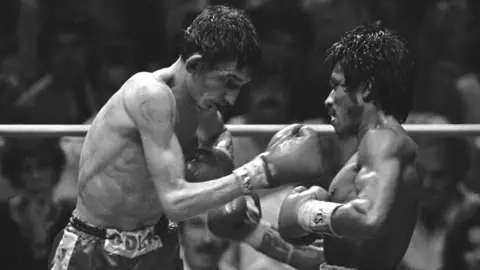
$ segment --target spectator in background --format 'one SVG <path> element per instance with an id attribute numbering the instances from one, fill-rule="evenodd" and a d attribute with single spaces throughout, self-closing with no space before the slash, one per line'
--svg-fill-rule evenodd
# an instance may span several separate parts
<path id="1" fill-rule="evenodd" d="M 220 238 L 212 234 L 208 228 L 206 214 L 202 214 L 191 219 L 179 223 L 179 239 L 182 249 L 182 257 L 184 261 L 185 270 L 216 270 L 225 269 L 218 264 L 220 264 L 220 260 L 229 246 L 229 241 Z"/>
<path id="2" fill-rule="evenodd" d="M 97 103 L 103 105 L 134 73 L 139 71 L 139 66 L 135 58 L 135 47 L 128 40 L 117 40 L 101 51 L 100 55 L 98 72 L 94 76 L 94 83 L 97 94 Z"/>
<path id="3" fill-rule="evenodd" d="M 0 218 L 2 227 L 0 239 L 5 243 L 0 250 L 3 262 L 10 270 L 46 270 L 48 266 L 48 257 L 54 237 L 67 223 L 72 209 L 66 208 L 53 202 L 52 197 L 53 188 L 58 181 L 65 162 L 65 158 L 57 140 L 29 139 L 15 139 L 7 138 L 0 160 L 4 175 L 11 185 L 16 193 L 14 197 L 0 204 Z"/>
<path id="4" fill-rule="evenodd" d="M 96 104 L 96 95 L 92 88 L 90 81 L 89 67 L 90 61 L 90 49 L 89 40 L 83 25 L 75 25 L 72 26 L 68 25 L 63 28 L 56 30 L 50 37 L 49 47 L 47 56 L 49 72 L 33 85 L 19 98 L 17 102 L 2 115 L 3 119 L 3 123 L 46 124 L 79 124 L 83 122 L 99 109 L 100 104 Z"/>
<path id="5" fill-rule="evenodd" d="M 286 124 L 295 119 L 295 110 L 291 110 L 292 105 L 297 104 L 295 98 L 302 95 L 301 89 L 304 82 L 303 78 L 306 58 L 312 44 L 313 37 L 311 20 L 295 1 L 282 0 L 280 1 L 270 1 L 249 11 L 253 23 L 257 29 L 262 48 L 262 72 L 253 81 L 251 85 L 246 86 L 247 90 L 240 93 L 236 106 L 243 109 L 236 112 L 244 114 L 231 120 L 230 124 Z M 264 150 L 269 138 L 258 136 L 254 138 L 242 138 L 237 142 L 239 149 L 243 149 L 236 161 L 236 166 L 241 165 L 247 160 L 243 158 L 253 157 Z M 295 89 L 295 95 L 292 94 Z"/>
<path id="6" fill-rule="evenodd" d="M 295 90 L 295 95 L 289 95 L 293 109 L 289 113 L 291 119 L 298 119 L 301 114 L 301 111 L 305 109 L 302 102 L 304 102 L 303 98 L 307 93 L 307 82 L 308 57 L 312 47 L 314 38 L 312 20 L 308 14 L 304 12 L 297 1 L 285 0 L 278 0 L 274 1 L 270 1 L 256 8 L 249 11 L 252 20 L 257 29 L 262 48 L 262 60 L 263 68 L 284 77 L 283 80 L 288 82 L 288 87 Z"/>
<path id="7" fill-rule="evenodd" d="M 327 119 L 328 114 L 325 106 L 319 106 L 319 101 L 323 101 L 330 91 L 330 87 L 329 83 L 331 71 L 323 62 L 326 56 L 325 51 L 346 32 L 366 22 L 370 21 L 370 15 L 365 4 L 366 1 L 350 0 L 304 0 L 302 5 L 304 10 L 312 18 L 312 26 L 314 35 L 313 40 L 313 49 L 309 56 L 307 63 L 308 69 L 305 73 L 308 82 L 302 94 L 300 113 L 300 119 L 322 118 Z"/>
<path id="8" fill-rule="evenodd" d="M 461 208 L 456 216 L 452 225 L 446 234 L 445 245 L 443 252 L 443 263 L 442 270 L 475 270 L 480 269 L 480 201 L 475 201 L 466 204 Z"/>
<path id="9" fill-rule="evenodd" d="M 1 2 L 0 13 L 1 20 L 0 33 L 1 38 L 0 45 L 0 90 L 1 94 L 0 99 L 0 108 L 4 109 L 10 107 L 27 88 L 32 83 L 41 75 L 38 59 L 37 45 L 38 35 L 41 28 L 40 19 L 40 10 L 38 0 L 20 0 L 15 1 L 7 0 Z M 3 53 L 8 54 L 3 58 Z"/>
<path id="10" fill-rule="evenodd" d="M 290 113 L 292 85 L 282 73 L 268 72 L 264 70 L 261 74 L 248 85 L 246 86 L 244 98 L 246 109 L 245 113 L 231 119 L 227 124 L 286 124 L 290 122 Z M 233 137 L 234 161 L 235 168 L 241 166 L 265 150 L 265 149 L 272 136 L 259 134 L 255 136 Z M 256 261 L 267 261 L 270 267 L 280 268 L 279 263 L 255 251 L 246 245 L 242 245 L 239 250 L 237 245 L 233 245 L 225 259 L 232 265 L 239 265 L 240 269 L 253 269 L 251 264 Z M 291 189 L 290 187 L 281 187 L 276 189 L 260 191 L 259 193 L 262 203 L 262 211 L 265 219 L 276 225 L 279 207 L 283 199 Z M 267 193 L 271 195 L 267 197 Z"/>
<path id="11" fill-rule="evenodd" d="M 419 90 L 415 92 L 414 110 L 418 112 L 433 112 L 444 116 L 450 123 L 459 124 L 464 122 L 464 104 L 460 93 L 457 87 L 456 82 L 457 78 L 461 75 L 461 71 L 458 65 L 452 62 L 444 61 L 439 61 L 428 66 L 428 68 L 418 68 L 417 81 L 415 87 Z"/>
<path id="12" fill-rule="evenodd" d="M 419 146 L 419 153 L 417 163 L 417 169 L 424 187 L 417 224 L 408 249 L 403 261 L 403 269 L 428 270 L 440 269 L 442 260 L 442 253 L 446 231 L 451 227 L 455 215 L 459 208 L 465 201 L 470 199 L 463 184 L 466 179 L 471 165 L 468 147 L 464 138 L 460 137 L 448 136 L 444 137 L 413 137 Z M 419 113 L 411 113 L 405 124 L 420 124 L 441 125 L 450 123 L 446 118 L 435 114 Z"/>
<path id="13" fill-rule="evenodd" d="M 292 87 L 288 80 L 280 74 L 266 73 L 260 75 L 247 86 L 244 92 L 246 92 L 245 98 L 246 112 L 243 114 L 233 118 L 227 123 L 231 124 L 286 124 L 290 122 L 290 106 Z M 259 134 L 257 136 L 247 137 L 237 137 L 233 138 L 234 148 L 239 150 L 234 152 L 235 158 L 235 167 L 241 166 L 263 151 L 267 145 L 271 136 Z"/>

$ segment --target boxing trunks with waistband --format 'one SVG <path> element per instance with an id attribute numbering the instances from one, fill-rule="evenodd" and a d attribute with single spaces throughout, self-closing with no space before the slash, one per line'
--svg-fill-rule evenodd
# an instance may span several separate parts
<path id="1" fill-rule="evenodd" d="M 101 228 L 85 223 L 73 215 L 65 229 L 60 232 L 55 239 L 49 265 L 51 270 L 74 270 L 113 269 L 126 270 L 130 269 L 141 270 L 159 269 L 178 270 L 183 269 L 183 264 L 180 258 L 176 223 L 169 222 L 166 218 L 162 218 L 156 225 L 133 231 L 119 231 L 115 229 Z"/>

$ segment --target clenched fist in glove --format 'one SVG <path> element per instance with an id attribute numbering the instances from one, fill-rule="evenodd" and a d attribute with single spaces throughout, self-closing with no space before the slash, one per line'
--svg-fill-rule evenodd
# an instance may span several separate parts
<path id="1" fill-rule="evenodd" d="M 260 200 L 257 194 L 253 193 L 250 195 L 242 196 L 219 208 L 210 210 L 207 214 L 208 225 L 211 232 L 215 235 L 235 241 L 244 241 L 257 227 L 261 218 L 261 211 Z"/>
<path id="2" fill-rule="evenodd" d="M 256 157 L 250 162 L 235 170 L 234 173 L 242 182 L 246 193 L 253 189 L 262 188 L 271 188 L 290 183 L 302 183 L 316 181 L 322 176 L 323 170 L 322 159 L 319 140 L 317 133 L 311 128 L 300 124 L 293 124 L 277 132 L 271 140 L 265 152 Z"/>
<path id="3" fill-rule="evenodd" d="M 279 232 L 283 239 L 291 243 L 307 245 L 311 243 L 313 238 L 310 231 L 299 219 L 301 214 L 300 210 L 307 202 L 311 201 L 328 200 L 328 195 L 327 191 L 320 187 L 314 186 L 308 189 L 302 186 L 301 186 L 294 189 L 290 195 L 285 198 L 280 209 L 278 224 Z M 308 240 L 307 242 L 303 242 L 302 240 Z"/>
<path id="4" fill-rule="evenodd" d="M 215 149 L 206 149 L 200 148 L 196 150 L 195 155 L 186 160 L 185 165 L 185 179 L 189 182 L 203 182 L 222 177 L 230 174 L 233 170 L 234 165 L 231 159 L 227 154 L 222 151 Z"/>

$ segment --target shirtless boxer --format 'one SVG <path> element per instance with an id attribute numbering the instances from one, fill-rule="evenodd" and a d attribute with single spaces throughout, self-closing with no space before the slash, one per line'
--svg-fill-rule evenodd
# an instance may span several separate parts
<path id="1" fill-rule="evenodd" d="M 274 258 L 300 269 L 340 269 L 344 267 L 365 270 L 393 270 L 398 266 L 408 247 L 416 222 L 420 184 L 416 174 L 417 146 L 401 126 L 409 113 L 412 96 L 410 85 L 412 68 L 407 49 L 401 39 L 390 32 L 375 25 L 365 25 L 350 31 L 329 49 L 327 63 L 332 64 L 331 83 L 333 88 L 325 102 L 331 117 L 331 123 L 339 137 L 356 137 L 358 142 L 357 151 L 333 179 L 328 191 L 316 186 L 310 188 L 298 187 L 284 201 L 280 209 L 278 230 L 285 241 L 298 244 L 313 234 L 323 235 L 324 241 L 323 250 L 305 246 L 300 247 L 286 243 L 280 239 L 274 230 L 262 224 L 253 229 L 248 237 L 242 239 L 258 250 Z M 219 235 L 228 236 L 228 229 L 239 226 L 217 226 L 213 223 L 210 230 Z M 213 221 L 224 215 L 232 219 L 230 207 L 211 215 Z M 247 224 L 258 222 L 247 219 Z"/>
<path id="2" fill-rule="evenodd" d="M 243 11 L 223 6 L 212 6 L 205 9 L 194 21 L 184 33 L 183 47 L 179 59 L 171 66 L 152 73 L 140 73 L 133 76 L 110 99 L 98 113 L 92 123 L 84 143 L 81 156 L 79 174 L 79 192 L 76 209 L 69 224 L 57 238 L 51 264 L 51 269 L 149 269 L 153 268 L 172 269 L 176 267 L 174 260 L 179 257 L 176 233 L 168 221 L 178 222 L 198 215 L 228 202 L 255 189 L 279 186 L 288 182 L 305 181 L 317 178 L 322 174 L 321 157 L 317 151 L 306 151 L 317 147 L 318 140 L 311 130 L 299 125 L 291 126 L 279 132 L 270 149 L 225 177 L 201 183 L 190 183 L 184 180 L 184 154 L 189 155 L 196 146 L 197 134 L 201 147 L 209 147 L 216 142 L 224 152 L 231 152 L 228 134 L 216 110 L 218 106 L 233 104 L 241 87 L 249 81 L 259 62 L 260 50 L 254 27 Z"/>

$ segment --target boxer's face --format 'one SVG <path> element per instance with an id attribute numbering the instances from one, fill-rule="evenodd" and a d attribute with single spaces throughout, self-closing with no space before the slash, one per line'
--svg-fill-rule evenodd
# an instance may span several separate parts
<path id="1" fill-rule="evenodd" d="M 185 221 L 180 227 L 180 240 L 183 250 L 185 260 L 192 270 L 208 270 L 215 269 L 220 259 L 229 245 L 229 241 L 217 237 L 211 233 L 207 226 L 207 220 L 206 213 Z"/>
<path id="2" fill-rule="evenodd" d="M 19 177 L 23 184 L 23 188 L 22 192 L 31 195 L 35 195 L 42 194 L 50 192 L 54 184 L 55 172 L 53 166 L 49 166 L 49 164 L 44 164 L 40 159 L 36 158 L 27 158 L 24 162 L 23 166 L 23 170 L 20 172 Z"/>
<path id="3" fill-rule="evenodd" d="M 356 89 L 350 89 L 346 84 L 344 73 L 340 64 L 336 64 L 331 74 L 330 82 L 332 90 L 325 101 L 325 106 L 327 107 L 330 117 L 330 121 L 339 137 L 347 137 L 355 135 L 360 125 L 363 113 L 363 107 L 360 101 L 362 97 L 361 96 L 362 87 L 360 86 Z"/>
<path id="4" fill-rule="evenodd" d="M 191 94 L 196 101 L 198 106 L 203 109 L 210 109 L 214 107 L 220 108 L 225 106 L 227 107 L 233 105 L 241 88 L 251 80 L 248 67 L 238 68 L 236 62 L 220 62 L 212 66 L 207 63 L 202 61 L 202 57 L 198 55 L 194 55 L 186 60 L 186 66 L 190 78 L 186 80 Z"/>

